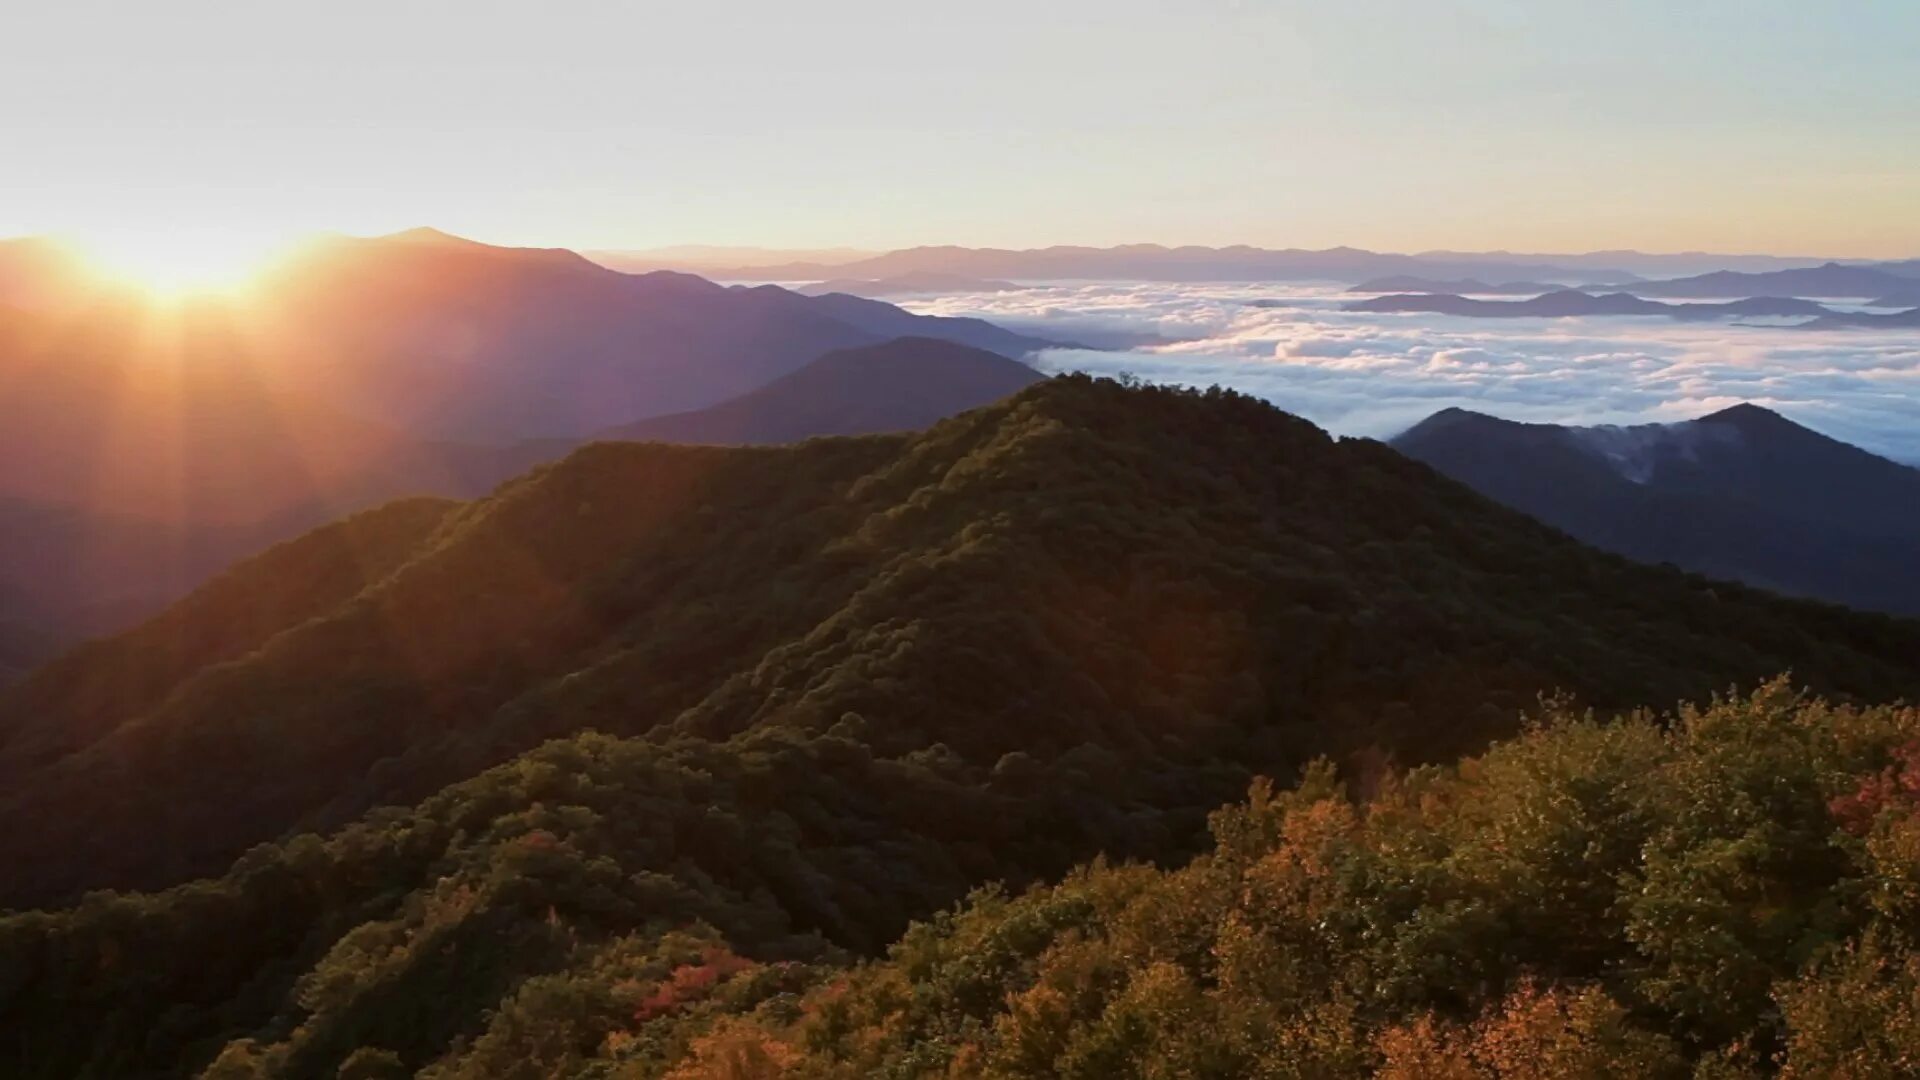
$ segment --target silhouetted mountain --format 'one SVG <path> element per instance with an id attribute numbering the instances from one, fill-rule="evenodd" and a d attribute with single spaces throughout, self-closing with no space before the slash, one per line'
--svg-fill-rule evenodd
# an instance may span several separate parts
<path id="1" fill-rule="evenodd" d="M 645 273 L 660 270 L 673 270 L 710 275 L 720 269 L 777 266 L 801 262 L 835 266 L 876 256 L 878 251 L 849 248 L 801 249 L 714 245 L 677 245 L 657 248 L 630 250 L 582 250 L 584 256 L 610 268 L 629 273 Z"/>
<path id="2" fill-rule="evenodd" d="M 1271 250 L 1241 245 L 1220 248 L 1137 244 L 1106 248 L 1067 246 L 1018 250 L 942 246 L 905 249 L 847 263 L 829 265 L 810 262 L 716 270 L 714 276 L 769 280 L 878 279 L 929 273 L 979 279 L 1034 281 L 1073 279 L 1167 281 L 1250 281 L 1327 280 L 1355 282 L 1393 274 L 1409 274 L 1430 277 L 1498 277 L 1502 279 L 1605 283 L 1637 280 L 1630 272 L 1591 267 L 1573 268 L 1516 260 L 1453 259 L 1374 252 L 1344 247 L 1313 251 L 1298 249 Z"/>
<path id="3" fill-rule="evenodd" d="M 1874 268 L 1890 273 L 1920 281 L 1920 258 L 1903 260 L 1875 262 L 1871 264 Z"/>
<path id="4" fill-rule="evenodd" d="M 1524 295 L 1529 296 L 1560 291 L 1560 285 L 1531 282 L 1511 282 L 1492 284 L 1476 279 L 1461 279 L 1445 280 L 1406 275 L 1397 275 L 1374 279 L 1351 287 L 1346 291 L 1356 293 L 1435 293 L 1489 295 Z"/>
<path id="5" fill-rule="evenodd" d="M 1802 328 L 1815 329 L 1879 328 L 1892 329 L 1920 328 L 1920 308 L 1892 313 L 1834 312 L 1805 324 Z"/>
<path id="6" fill-rule="evenodd" d="M 370 240 L 339 239 L 284 267 L 261 291 L 283 338 L 318 356 L 299 365 L 313 373 L 308 392 L 412 432 L 476 441 L 583 435 L 613 424 L 712 404 L 756 388 L 825 352 L 911 334 L 952 340 L 1016 357 L 1048 344 L 974 320 L 912 315 L 890 305 L 844 297 L 806 297 L 777 287 L 729 288 L 688 274 L 619 274 L 569 251 L 499 248 L 418 230 Z"/>
<path id="7" fill-rule="evenodd" d="M 838 278 L 799 287 L 796 291 L 813 296 L 840 293 L 871 298 L 902 295 L 1021 291 L 1030 287 L 1004 281 L 972 278 L 960 275 L 931 272 L 919 272 L 876 280 Z"/>
<path id="8" fill-rule="evenodd" d="M 241 301 L 205 300 L 182 306 L 159 304 L 120 289 L 75 287 L 46 276 L 31 279 L 59 294 L 58 301 L 0 312 L 0 501 L 0 585 L 19 585 L 45 640 L 63 644 L 152 612 L 233 559 L 367 505 L 411 494 L 471 496 L 564 451 L 597 428 L 722 399 L 756 388 L 829 350 L 915 335 L 958 340 L 1015 356 L 1045 344 L 979 320 L 919 317 L 881 302 L 845 296 L 810 298 L 777 288 L 732 289 L 684 275 L 623 276 L 563 250 L 496 248 L 424 229 L 376 239 L 325 241 L 275 269 Z M 16 242 L 0 253 L 14 267 L 65 265 L 56 246 Z M 466 442 L 437 437 L 446 430 L 472 435 Z"/>
<path id="9" fill-rule="evenodd" d="M 783 443 L 824 435 L 856 435 L 915 430 L 969 409 L 994 402 L 1043 378 L 1031 367 L 990 352 L 927 338 L 902 338 L 880 345 L 833 352 L 755 391 L 708 409 L 656 418 L 603 431 L 597 438 L 688 443 L 741 445 Z"/>
<path id="10" fill-rule="evenodd" d="M 821 251 L 697 247 L 587 253 L 598 261 L 624 271 L 682 270 L 725 279 L 805 281 L 829 278 L 875 278 L 905 270 L 1039 280 L 1074 277 L 1070 271 L 1098 270 L 1094 276 L 1140 277 L 1146 280 L 1359 280 L 1391 274 L 1422 274 L 1429 277 L 1526 279 L 1566 283 L 1621 283 L 1641 277 L 1674 277 L 1723 270 L 1762 272 L 1815 266 L 1827 260 L 1817 257 L 1697 252 L 1651 253 L 1628 250 L 1563 253 L 1471 252 L 1436 250 L 1407 254 L 1373 253 L 1345 247 L 1316 251 L 1258 249 L 1244 246 L 1221 248 L 1175 247 L 1141 244 L 1107 248 L 1064 247 L 1018 251 L 956 247 L 928 247 L 881 253 L 836 249 Z M 1883 269 L 1920 275 L 1912 263 L 1876 263 Z M 1137 273 L 1112 275 L 1117 266 Z M 997 268 L 1017 265 L 1033 273 Z"/>
<path id="11" fill-rule="evenodd" d="M 1667 562 L 1705 574 L 1741 580 L 1760 587 L 1875 610 L 1920 615 L 1920 472 L 1823 436 L 1762 408 L 1744 405 L 1682 423 L 1588 428 L 1516 423 L 1457 409 L 1439 412 L 1392 441 L 1393 446 L 1493 498 L 1599 547 L 1649 562 Z"/>
<path id="12" fill-rule="evenodd" d="M 1867 306 L 1882 308 L 1894 308 L 1907 309 L 1920 307 L 1920 282 L 1910 287 L 1885 294 L 1874 298 Z"/>
<path id="13" fill-rule="evenodd" d="M 58 647 L 42 631 L 38 614 L 22 596 L 0 587 L 0 686 L 4 686 L 51 657 Z"/>
<path id="14" fill-rule="evenodd" d="M 466 480 L 470 472 L 492 472 L 488 459 L 505 452 L 428 442 L 297 392 L 279 353 L 256 340 L 247 321 L 222 307 L 167 311 L 117 301 L 66 313 L 0 313 L 0 495 L 101 516 L 106 528 L 115 516 L 162 523 L 169 528 L 248 525 L 283 514 L 305 515 L 298 531 L 364 503 L 422 490 L 478 492 L 504 476 L 494 474 L 476 489 Z"/>
<path id="15" fill-rule="evenodd" d="M 911 436 L 824 439 L 772 450 L 599 442 L 463 507 L 401 506 L 315 534 L 241 566 L 147 627 L 65 658 L 0 696 L 0 809 L 21 827 L 0 832 L 6 900 L 34 904 L 94 886 L 160 885 L 226 872 L 158 895 L 95 895 L 73 910 L 0 918 L 0 1054 L 20 1077 L 188 1073 L 323 1076 L 447 1065 L 447 1075 L 513 1075 L 527 1061 L 521 1040 L 568 1032 L 541 1069 L 573 1076 L 578 1054 L 627 1049 L 656 1016 L 752 1009 L 835 974 L 846 950 L 873 951 L 983 882 L 1026 883 L 1096 854 L 1171 860 L 1201 844 L 1206 815 L 1260 771 L 1287 775 L 1318 753 L 1423 762 L 1511 731 L 1542 689 L 1563 686 L 1598 706 L 1699 696 L 1792 664 L 1798 681 L 1884 698 L 1920 686 L 1920 624 L 1777 598 L 1595 553 L 1369 440 L 1342 441 L 1242 395 L 1125 387 L 1067 375 Z M 1403 897 L 1408 886 L 1355 870 L 1356 887 Z M 752 963 L 758 975 L 709 1000 L 709 988 Z M 1035 935 L 1075 925 L 1065 914 L 1033 921 Z M 1345 834 L 1330 816 L 1297 843 Z"/>
<path id="16" fill-rule="evenodd" d="M 1668 253 L 1651 253 L 1628 249 L 1616 249 L 1577 253 L 1466 252 L 1435 250 L 1418 253 L 1416 257 L 1459 262 L 1464 264 L 1530 262 L 1574 269 L 1624 271 L 1640 276 L 1668 278 L 1724 270 L 1763 272 L 1817 265 L 1827 260 L 1811 256 L 1783 256 L 1759 254 L 1733 254 L 1693 251 Z"/>
<path id="17" fill-rule="evenodd" d="M 94 278 L 80 259 L 64 245 L 43 237 L 0 238 L 0 308 L 20 308 L 32 310 L 70 306 L 116 288 Z"/>
<path id="18" fill-rule="evenodd" d="M 1488 301 L 1447 294 L 1399 294 L 1346 303 L 1341 310 L 1376 312 L 1424 312 L 1479 318 L 1610 316 L 1657 315 L 1686 320 L 1734 317 L 1816 317 L 1830 314 L 1829 309 L 1811 301 L 1791 298 L 1757 297 L 1718 304 L 1666 304 L 1621 293 L 1594 294 L 1575 290 L 1561 290 L 1522 301 Z"/>
<path id="19" fill-rule="evenodd" d="M 1663 281 L 1639 282 L 1622 286 L 1622 290 L 1639 296 L 1670 298 L 1709 298 L 1765 296 L 1823 298 L 1866 298 L 1913 286 L 1913 280 L 1880 268 L 1828 262 L 1820 266 L 1758 273 L 1719 271 L 1691 277 Z"/>

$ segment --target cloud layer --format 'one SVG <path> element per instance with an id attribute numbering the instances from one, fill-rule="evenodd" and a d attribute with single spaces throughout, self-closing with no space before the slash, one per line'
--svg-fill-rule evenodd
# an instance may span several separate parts
<path id="1" fill-rule="evenodd" d="M 1126 371 L 1156 381 L 1202 386 L 1219 384 L 1255 394 L 1341 434 L 1389 437 L 1441 407 L 1461 406 L 1516 420 L 1581 424 L 1683 420 L 1743 401 L 1766 405 L 1824 433 L 1901 460 L 1920 463 L 1920 334 L 1871 330 L 1804 331 L 1782 326 L 1677 323 L 1659 318 L 1616 318 L 1480 320 L 1424 314 L 1369 314 L 1337 310 L 1348 297 L 1336 288 L 1099 283 L 909 300 L 905 305 L 926 313 L 981 316 L 1024 331 L 1095 345 L 1134 343 L 1128 351 L 1055 350 L 1036 359 L 1043 368 L 1110 374 Z"/>

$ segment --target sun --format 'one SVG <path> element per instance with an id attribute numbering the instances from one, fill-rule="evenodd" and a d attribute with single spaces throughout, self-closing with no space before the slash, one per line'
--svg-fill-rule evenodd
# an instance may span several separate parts
<path id="1" fill-rule="evenodd" d="M 70 237 L 70 242 L 101 275 L 164 297 L 180 297 L 206 293 L 231 293 L 242 289 L 287 246 L 284 237 L 214 229 L 178 228 L 103 231 Z"/>

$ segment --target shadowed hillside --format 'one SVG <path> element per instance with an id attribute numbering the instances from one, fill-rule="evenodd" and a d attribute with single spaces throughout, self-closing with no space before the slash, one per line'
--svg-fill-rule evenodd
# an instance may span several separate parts
<path id="1" fill-rule="evenodd" d="M 790 442 L 817 436 L 884 433 L 918 429 L 955 414 L 996 401 L 1043 378 L 1030 366 L 981 350 L 926 338 L 902 338 L 880 345 L 830 353 L 760 389 L 708 409 L 660 417 L 600 432 L 601 439 L 744 445 Z"/>
<path id="2" fill-rule="evenodd" d="M 330 1075 L 351 1057 L 419 1068 L 463 1045 L 478 1054 L 466 1075 L 498 1075 L 476 1039 L 558 1007 L 567 990 L 537 976 L 586 964 L 646 987 L 691 965 L 687 986 L 627 1016 L 673 1014 L 712 980 L 754 968 L 748 997 L 801 987 L 846 950 L 869 951 L 981 882 L 1051 876 L 1097 853 L 1176 860 L 1196 849 L 1207 814 L 1259 772 L 1285 776 L 1323 752 L 1360 771 L 1452 755 L 1514 730 L 1519 711 L 1554 686 L 1606 707 L 1695 696 L 1784 669 L 1829 692 L 1886 700 L 1920 690 L 1920 624 L 1795 603 L 1602 555 L 1490 503 L 1375 442 L 1337 440 L 1256 400 L 1059 377 L 913 436 L 824 439 L 772 450 L 597 443 L 447 514 L 425 507 L 362 582 L 344 562 L 336 586 L 262 609 L 243 568 L 169 617 L 187 639 L 202 620 L 248 628 L 206 648 L 207 667 L 161 663 L 125 700 L 102 702 L 85 688 L 144 665 L 139 648 L 112 649 L 0 700 L 8 819 L 38 824 L 0 836 L 8 904 L 61 904 L 88 887 L 155 888 L 226 872 L 213 880 L 0 921 L 0 1023 L 21 1076 L 170 1074 L 223 1055 L 220 1075 Z"/>
<path id="3" fill-rule="evenodd" d="M 1766 409 L 1745 404 L 1683 423 L 1587 428 L 1515 423 L 1457 409 L 1440 412 L 1392 441 L 1395 447 L 1494 498 L 1596 546 L 1650 562 L 1669 562 L 1700 573 L 1867 609 L 1920 616 L 1920 472 L 1816 433 Z"/>

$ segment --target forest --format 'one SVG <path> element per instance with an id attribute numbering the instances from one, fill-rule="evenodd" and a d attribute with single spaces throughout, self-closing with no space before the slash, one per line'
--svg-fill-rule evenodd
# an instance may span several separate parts
<path id="1" fill-rule="evenodd" d="M 148 625 L 75 651 L 0 694 L 0 807 L 23 828 L 0 835 L 0 1061 L 16 1076 L 1205 1076 L 1830 1075 L 1842 1051 L 1855 1075 L 1893 1075 L 1913 1043 L 1911 809 L 1920 789 L 1919 695 L 1920 624 L 1782 597 L 1594 552 L 1370 441 L 1336 439 L 1255 399 L 1067 376 L 917 433 L 750 449 L 597 443 L 468 504 L 416 499 L 359 515 L 243 562 Z"/>

